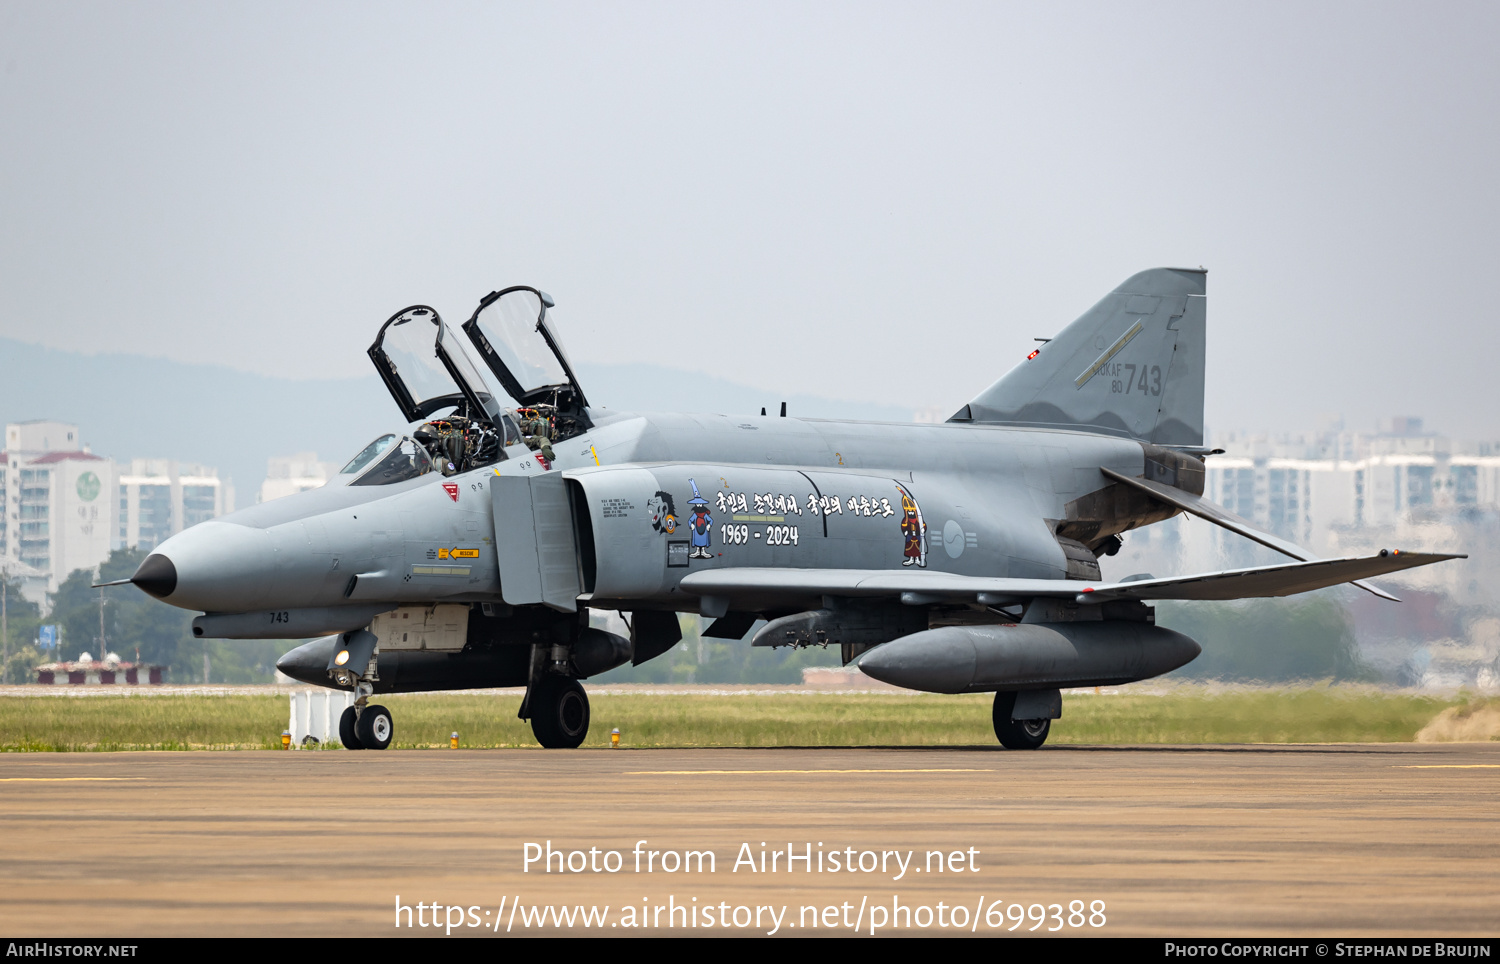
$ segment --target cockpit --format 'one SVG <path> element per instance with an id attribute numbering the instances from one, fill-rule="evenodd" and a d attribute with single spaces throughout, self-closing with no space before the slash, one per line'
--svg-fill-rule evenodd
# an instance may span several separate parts
<path id="1" fill-rule="evenodd" d="M 350 485 L 387 485 L 424 475 L 433 470 L 433 461 L 425 447 L 410 437 L 399 437 L 394 434 L 385 434 L 369 444 L 340 470 L 339 476 L 351 476 Z"/>
<path id="2" fill-rule="evenodd" d="M 487 295 L 462 328 L 462 341 L 432 308 L 422 305 L 406 308 L 386 321 L 368 352 L 397 405 L 409 423 L 421 423 L 408 435 L 386 434 L 368 445 L 341 470 L 350 485 L 385 485 L 437 471 L 450 476 L 512 458 L 519 451 L 535 451 L 550 462 L 554 444 L 590 428 L 587 403 L 547 312 L 555 303 L 543 291 L 521 285 Z M 467 343 L 516 406 L 504 407 L 463 344 Z"/>

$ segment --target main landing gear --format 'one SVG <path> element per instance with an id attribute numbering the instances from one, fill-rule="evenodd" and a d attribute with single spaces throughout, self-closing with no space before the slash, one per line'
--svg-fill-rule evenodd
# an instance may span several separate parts
<path id="1" fill-rule="evenodd" d="M 993 710 L 993 722 L 994 730 L 999 741 L 1005 748 L 1015 750 L 1035 750 L 1043 745 L 1050 731 L 1050 718 L 1025 719 L 1017 720 L 1012 718 L 1018 694 L 1013 692 L 996 692 Z"/>
<path id="2" fill-rule="evenodd" d="M 533 645 L 527 690 L 518 713 L 519 718 L 529 720 L 535 737 L 543 748 L 578 748 L 587 736 L 590 722 L 590 709 L 587 695 L 579 679 L 615 666 L 629 658 L 630 645 L 626 640 L 595 630 L 584 629 L 572 643 L 539 644 Z"/>
<path id="3" fill-rule="evenodd" d="M 576 679 L 554 675 L 546 675 L 537 680 L 532 686 L 527 703 L 533 734 L 544 748 L 577 748 L 587 736 L 590 720 L 590 708 L 585 690 Z"/>

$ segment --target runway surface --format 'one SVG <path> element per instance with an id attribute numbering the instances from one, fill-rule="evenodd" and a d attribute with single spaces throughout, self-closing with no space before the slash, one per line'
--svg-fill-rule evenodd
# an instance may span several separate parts
<path id="1" fill-rule="evenodd" d="M 500 937 L 570 930 L 606 937 L 668 931 L 767 933 L 781 910 L 778 935 L 839 935 L 900 930 L 995 936 L 1029 913 L 1013 934 L 1194 936 L 1481 936 L 1500 930 L 1500 744 L 1207 747 L 1203 748 L 891 749 L 91 753 L 8 755 L 0 759 L 0 928 L 16 936 L 317 935 L 433 935 L 431 906 L 462 908 L 454 934 Z M 546 843 L 597 865 L 617 850 L 619 872 L 543 873 L 541 860 L 523 873 L 526 843 Z M 714 870 L 664 872 L 665 851 L 713 851 Z M 590 908 L 593 924 L 553 917 L 537 925 L 536 907 Z M 884 860 L 885 870 L 833 871 L 831 852 L 839 863 Z M 788 872 L 783 852 L 787 844 L 813 858 Z"/>

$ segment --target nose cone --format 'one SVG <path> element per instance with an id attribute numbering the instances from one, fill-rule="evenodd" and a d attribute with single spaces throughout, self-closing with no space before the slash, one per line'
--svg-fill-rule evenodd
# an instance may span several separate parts
<path id="1" fill-rule="evenodd" d="M 131 581 L 150 594 L 174 606 L 211 612 L 242 612 L 270 605 L 269 593 L 276 570 L 276 557 L 269 533 L 265 530 L 212 520 L 191 527 L 163 542 L 142 564 Z"/>
<path id="2" fill-rule="evenodd" d="M 163 555 L 153 553 L 146 558 L 131 579 L 132 583 L 159 599 L 165 599 L 175 591 L 178 579 L 176 568 L 171 559 Z"/>
<path id="3" fill-rule="evenodd" d="M 313 640 L 286 653 L 276 662 L 276 668 L 285 675 L 304 683 L 327 686 L 331 683 L 328 673 L 329 663 L 340 640 L 338 635 Z"/>

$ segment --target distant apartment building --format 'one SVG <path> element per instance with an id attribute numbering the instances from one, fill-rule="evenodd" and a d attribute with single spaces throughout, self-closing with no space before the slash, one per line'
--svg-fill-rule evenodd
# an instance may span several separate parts
<path id="1" fill-rule="evenodd" d="M 122 467 L 118 489 L 118 528 L 115 546 L 149 550 L 183 529 L 234 510 L 233 487 L 217 477 L 217 470 L 206 466 L 163 459 L 133 459 L 127 467 Z"/>
<path id="2" fill-rule="evenodd" d="M 1342 432 L 1277 438 L 1225 435 L 1214 442 L 1227 453 L 1208 458 L 1205 495 L 1236 513 L 1284 537 L 1320 550 L 1336 547 L 1340 533 L 1389 528 L 1500 511 L 1500 444 L 1468 443 L 1421 433 L 1419 419 L 1396 420 L 1397 430 L 1373 436 Z"/>
<path id="3" fill-rule="evenodd" d="M 0 489 L 5 507 L 3 524 L 0 528 L 0 557 L 32 571 L 31 583 L 45 574 L 45 591 L 54 591 L 61 578 L 74 569 L 92 568 L 109 555 L 114 522 L 112 493 L 115 489 L 116 472 L 113 461 L 93 454 L 80 444 L 78 426 L 49 420 L 8 424 L 6 428 L 5 450 L 1 455 Z"/>
<path id="4" fill-rule="evenodd" d="M 186 527 L 233 510 L 233 489 L 211 468 L 168 460 L 136 459 L 124 466 L 90 452 L 81 442 L 78 425 L 41 420 L 6 425 L 4 450 L 0 455 L 0 562 L 9 574 L 22 577 L 29 596 L 39 601 L 74 570 L 95 568 L 116 548 L 137 547 L 149 550 Z"/>
<path id="5" fill-rule="evenodd" d="M 265 502 L 281 497 L 321 486 L 336 475 L 340 466 L 336 463 L 320 462 L 314 452 L 305 452 L 287 456 L 277 456 L 269 458 L 267 476 L 260 487 L 257 502 Z"/>
<path id="6" fill-rule="evenodd" d="M 1500 600 L 1500 522 L 1500 443 L 1459 440 L 1422 432 L 1415 418 L 1378 433 L 1330 431 L 1283 436 L 1214 434 L 1210 444 L 1225 451 L 1206 460 L 1205 496 L 1240 516 L 1323 557 L 1361 555 L 1385 549 L 1466 554 L 1468 559 L 1406 571 L 1375 583 L 1402 587 L 1397 596 L 1416 590 L 1441 595 L 1444 605 L 1495 613 Z M 1165 524 L 1130 531 L 1111 572 L 1116 575 L 1150 572 L 1161 575 L 1268 564 L 1278 561 L 1277 554 L 1219 527 L 1184 516 Z M 1379 618 L 1393 619 L 1394 609 Z"/>

